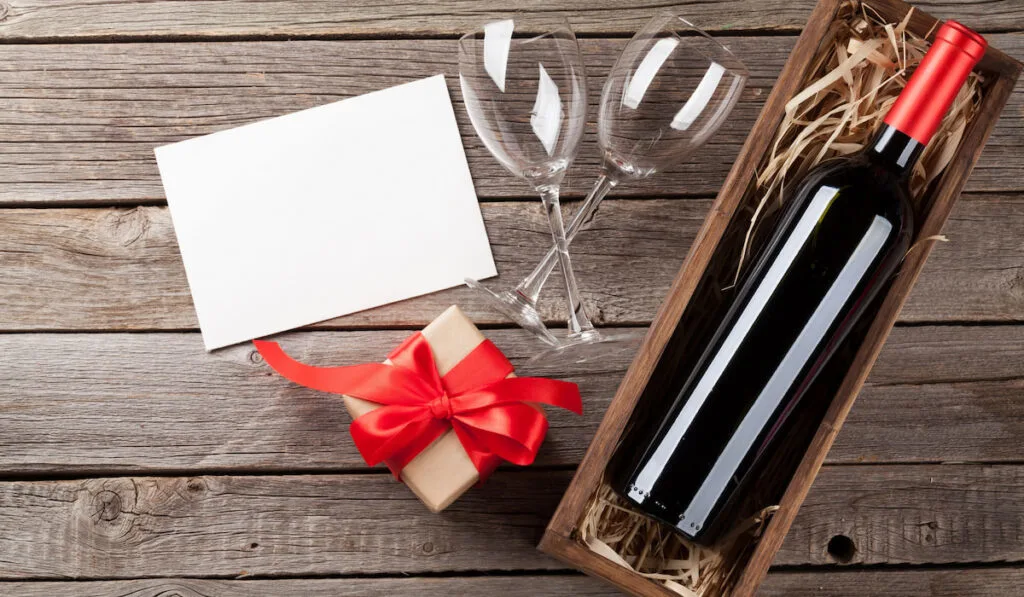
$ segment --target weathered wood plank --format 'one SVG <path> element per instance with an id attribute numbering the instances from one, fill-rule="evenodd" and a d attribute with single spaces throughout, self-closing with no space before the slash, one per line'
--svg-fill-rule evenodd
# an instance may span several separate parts
<path id="1" fill-rule="evenodd" d="M 933 563 L 1019 561 L 1024 545 L 1020 540 L 1024 529 L 1024 469 L 1016 466 L 932 465 L 822 468 L 775 562 L 883 564 L 928 562 Z M 852 549 L 829 553 L 828 543 L 839 536 L 852 540 Z"/>
<path id="2" fill-rule="evenodd" d="M 868 595 L 875 597 L 957 597 L 1006 596 L 1014 594 L 1024 583 L 1024 570 L 1019 568 L 963 569 L 949 568 L 940 570 L 860 570 L 789 572 L 776 572 L 770 573 L 758 594 L 762 597 L 861 597 Z"/>
<path id="3" fill-rule="evenodd" d="M 24 582 L 15 581 L 4 583 L 3 588 L 11 594 L 21 597 L 51 597 L 55 595 L 75 595 L 79 597 L 163 597 L 170 595 L 185 597 L 276 597 L 282 595 L 302 595 L 308 597 L 388 597 L 413 594 L 425 597 L 447 597 L 453 595 L 502 595 L 506 597 L 543 597 L 569 595 L 584 597 L 612 597 L 621 595 L 616 589 L 596 579 L 567 573 L 566 575 L 427 578 L 387 578 L 375 579 L 355 578 L 256 580 L 211 580 L 188 578 L 80 582 L 66 581 Z M 1024 582 L 1024 568 L 998 567 L 986 569 L 862 570 L 789 572 L 777 571 L 770 573 L 760 592 L 764 597 L 861 597 L 868 595 L 879 597 L 1005 597 L 1014 593 Z"/>
<path id="4" fill-rule="evenodd" d="M 134 208 L 0 209 L 0 330 L 129 330 L 196 329 L 195 315 L 167 208 L 162 207 Z M 573 246 L 574 262 L 589 313 L 600 324 L 645 324 L 652 320 L 711 204 L 706 200 L 609 201 L 605 203 L 593 230 L 584 232 Z M 901 317 L 905 322 L 978 321 L 1024 321 L 1024 204 L 1024 196 L 967 195 L 955 208 L 945 231 L 951 242 L 938 244 Z M 500 274 L 493 282 L 501 286 L 515 284 L 538 262 L 550 238 L 539 202 L 484 203 L 483 212 Z M 422 326 L 449 305 L 457 302 L 476 323 L 507 325 L 508 321 L 467 288 L 462 287 L 325 322 L 321 327 Z M 541 312 L 552 325 L 564 326 L 564 302 L 555 283 L 542 298 Z"/>
<path id="5" fill-rule="evenodd" d="M 52 597 L 56 595 L 72 595 L 76 597 L 274 597 L 291 596 L 314 597 L 393 597 L 397 595 L 415 595 L 419 597 L 436 597 L 498 595 L 505 597 L 558 597 L 569 595 L 584 597 L 614 597 L 622 595 L 613 588 L 595 579 L 568 573 L 564 575 L 463 577 L 439 578 L 356 578 L 257 580 L 209 580 L 189 578 L 78 582 L 7 582 L 0 587 L 8 594 L 23 597 Z M 991 575 L 998 586 L 1016 577 L 1006 572 L 998 571 Z M 975 594 L 987 597 L 990 593 Z"/>
<path id="6" fill-rule="evenodd" d="M 0 473 L 151 474 L 166 471 L 333 471 L 366 468 L 347 434 L 348 416 L 338 398 L 296 386 L 272 373 L 246 345 L 204 354 L 199 334 L 0 334 L 0 354 L 4 354 L 4 372 L 0 379 Z M 1024 461 L 1024 405 L 1020 363 L 1024 361 L 1024 326 L 958 328 L 898 327 L 829 457 L 829 463 L 900 462 Z M 552 427 L 537 464 L 565 466 L 578 463 L 620 381 L 631 355 L 622 355 L 603 363 L 575 366 L 571 372 L 557 369 L 520 369 L 521 373 L 551 375 L 579 383 L 586 407 L 584 417 L 550 411 Z M 378 361 L 409 333 L 404 331 L 291 333 L 280 337 L 284 348 L 302 361 L 326 366 Z M 520 366 L 538 347 L 522 330 L 491 330 L 486 333 Z"/>
<path id="7" fill-rule="evenodd" d="M 1024 456 L 1024 450 L 1018 438 L 1024 430 L 1024 379 L 970 383 L 939 383 L 917 386 L 898 385 L 865 387 L 827 458 L 826 462 L 886 462 L 914 460 L 920 462 L 952 462 L 1015 461 Z"/>
<path id="8" fill-rule="evenodd" d="M 496 1 L 476 2 L 441 0 L 428 3 L 395 3 L 377 0 L 355 3 L 340 3 L 327 0 L 284 0 L 271 3 L 248 0 L 174 0 L 153 3 L 140 0 L 95 3 L 84 0 L 3 0 L 6 15 L 0 19 L 0 40 L 49 39 L 69 40 L 98 38 L 186 36 L 193 37 L 253 36 L 280 37 L 305 36 L 389 36 L 458 35 L 488 19 L 508 15 L 510 6 Z M 677 11 L 709 30 L 742 30 L 799 31 L 809 15 L 814 0 L 779 1 L 727 0 L 712 3 L 690 0 L 670 3 L 642 2 L 625 5 L 607 0 L 598 1 L 572 0 L 560 3 L 557 8 L 539 0 L 523 0 L 515 4 L 515 10 L 560 14 L 568 18 L 578 32 L 590 34 L 632 33 L 661 8 Z M 982 4 L 956 2 L 951 0 L 920 0 L 914 4 L 940 18 L 959 18 L 979 30 L 1024 28 L 1024 10 L 1012 0 L 996 0 Z"/>
<path id="9" fill-rule="evenodd" d="M 903 327 L 897 326 L 892 332 L 868 379 L 866 388 L 897 385 L 916 390 L 913 386 L 918 385 L 1008 380 L 1022 376 L 1021 365 L 1024 360 L 1024 326 L 997 326 L 969 327 L 953 326 Z"/>
<path id="10" fill-rule="evenodd" d="M 236 576 L 444 572 L 478 570 L 534 570 L 563 568 L 560 563 L 539 553 L 534 547 L 569 479 L 568 471 L 498 472 L 483 487 L 472 490 L 442 515 L 431 515 L 406 489 L 386 475 L 101 478 L 61 481 L 0 482 L 0 578 L 127 578 L 139 576 Z M 835 561 L 826 548 L 833 535 L 843 533 L 855 542 L 854 562 L 949 563 L 983 561 L 1020 561 L 1024 556 L 1024 466 L 835 466 L 823 470 L 775 563 L 785 565 L 827 564 Z"/>
<path id="11" fill-rule="evenodd" d="M 194 329 L 196 320 L 168 211 L 160 206 L 134 209 L 0 210 L 0 330 L 59 329 Z M 650 319 L 677 270 L 710 203 L 664 200 L 651 202 L 607 202 L 593 232 L 587 232 L 574 244 L 577 272 L 594 320 L 607 323 L 642 323 Z M 494 282 L 511 285 L 523 277 L 539 261 L 551 240 L 538 202 L 484 204 L 483 212 L 501 277 Z M 451 304 L 458 303 L 477 323 L 508 323 L 466 287 L 462 287 L 350 316 L 338 323 L 344 326 L 422 326 Z M 541 305 L 545 316 L 559 322 L 564 311 L 556 282 Z"/>
<path id="12" fill-rule="evenodd" d="M 127 203 L 164 200 L 152 151 L 154 146 L 329 102 L 440 72 L 447 74 L 478 195 L 487 198 L 530 196 L 528 186 L 508 175 L 489 154 L 472 131 L 457 89 L 455 40 L 383 41 L 338 41 L 124 44 L 91 44 L 87 51 L 76 45 L 0 45 L 0 110 L 5 116 L 0 126 L 0 204 Z M 751 83 L 735 111 L 718 135 L 690 160 L 642 183 L 623 185 L 614 191 L 620 196 L 705 195 L 716 193 L 791 48 L 793 37 L 737 37 L 726 40 L 744 59 L 752 71 Z M 1024 183 L 1013 173 L 1024 166 L 1024 91 L 1014 94 L 967 187 L 974 191 L 1014 191 L 1024 189 Z M 565 196 L 580 196 L 597 174 L 596 112 L 593 108 L 579 157 L 566 184 Z M 625 42 L 620 39 L 583 40 L 586 61 L 591 73 L 591 104 L 596 105 L 600 84 Z M 1024 54 L 1024 34 L 992 35 L 992 43 L 1013 55 Z"/>

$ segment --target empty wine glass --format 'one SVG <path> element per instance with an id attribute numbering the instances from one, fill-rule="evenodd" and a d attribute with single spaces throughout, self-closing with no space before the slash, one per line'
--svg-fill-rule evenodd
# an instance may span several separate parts
<path id="1" fill-rule="evenodd" d="M 489 23 L 459 39 L 459 62 L 461 90 L 473 126 L 486 147 L 506 169 L 529 184 L 539 193 L 548 217 L 555 248 L 555 259 L 562 269 L 569 314 L 569 338 L 560 342 L 539 319 L 524 324 L 551 345 L 593 342 L 600 338 L 583 309 L 571 263 L 559 203 L 559 186 L 577 151 L 586 120 L 587 100 L 586 80 L 577 40 L 565 19 L 516 17 Z"/>
<path id="2" fill-rule="evenodd" d="M 621 181 L 643 179 L 690 156 L 715 133 L 731 112 L 740 96 L 748 77 L 748 70 L 733 53 L 683 17 L 664 12 L 649 21 L 628 43 L 614 65 L 603 88 L 598 121 L 599 144 L 603 155 L 602 170 L 591 191 L 569 224 L 566 235 L 569 241 L 590 222 L 604 196 Z M 557 248 L 552 248 L 538 266 L 514 289 L 495 293 L 476 280 L 467 280 L 467 284 L 485 293 L 495 307 L 523 326 L 543 337 L 551 336 L 535 307 L 540 291 L 557 262 Z"/>

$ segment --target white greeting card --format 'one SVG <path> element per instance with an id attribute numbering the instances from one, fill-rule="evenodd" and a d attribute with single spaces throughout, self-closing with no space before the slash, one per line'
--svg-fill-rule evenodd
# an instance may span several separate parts
<path id="1" fill-rule="evenodd" d="M 209 350 L 462 284 L 465 277 L 487 278 L 496 272 L 444 77 L 439 75 L 342 101 L 157 148 L 155 152 L 205 345 Z"/>

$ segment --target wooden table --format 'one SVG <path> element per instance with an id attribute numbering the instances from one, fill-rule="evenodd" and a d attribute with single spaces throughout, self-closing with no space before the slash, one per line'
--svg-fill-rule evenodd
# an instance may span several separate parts
<path id="1" fill-rule="evenodd" d="M 271 373 L 247 345 L 205 354 L 151 150 L 158 145 L 366 92 L 435 73 L 455 74 L 455 36 L 510 5 L 496 0 L 396 4 L 380 0 L 176 1 L 0 0 L 0 336 L 0 593 L 7 595 L 393 595 L 611 595 L 612 589 L 573 572 L 533 549 L 627 364 L 625 360 L 558 373 L 581 384 L 587 409 L 584 418 L 554 412 L 551 435 L 533 468 L 501 471 L 440 515 L 433 515 L 382 470 L 367 470 L 346 434 L 347 417 L 339 399 L 294 386 Z M 937 247 L 878 364 L 803 508 L 762 592 L 767 595 L 1018 595 L 1024 592 L 1024 174 L 1024 93 L 1014 94 L 946 230 L 950 242 Z M 808 13 L 812 0 L 690 0 L 679 8 L 722 37 L 752 67 L 752 81 L 730 123 L 694 160 L 643 184 L 622 188 L 573 248 L 588 307 L 604 327 L 640 327 L 649 323 Z M 290 352 L 307 361 L 327 364 L 379 361 L 395 343 L 456 302 L 517 362 L 530 355 L 531 341 L 462 288 L 328 322 L 282 337 Z M 502 280 L 514 282 L 540 257 L 548 239 L 538 202 L 491 158 L 471 130 L 452 78 L 448 79 Z M 619 48 L 656 7 L 599 0 L 562 2 L 581 35 L 594 98 Z M 1018 0 L 926 0 L 921 8 L 977 26 L 1010 55 L 1024 56 L 1024 5 Z M 596 174 L 597 153 L 592 122 L 566 194 L 577 200 Z M 543 302 L 543 314 L 554 323 L 564 315 L 556 293 Z M 529 0 L 521 8 L 550 10 L 551 3 Z"/>

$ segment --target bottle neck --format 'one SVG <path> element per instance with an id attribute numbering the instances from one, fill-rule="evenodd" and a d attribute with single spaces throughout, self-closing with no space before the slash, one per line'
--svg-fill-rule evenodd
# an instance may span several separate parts
<path id="1" fill-rule="evenodd" d="M 901 176 L 909 174 L 924 148 L 933 136 L 973 68 L 985 53 L 987 43 L 981 35 L 954 21 L 949 21 L 939 29 L 929 50 L 915 69 L 907 84 L 884 119 L 884 124 L 873 141 L 864 152 L 868 158 Z"/>
<path id="2" fill-rule="evenodd" d="M 931 47 L 914 70 L 906 85 L 886 116 L 884 122 L 923 144 L 927 144 L 933 136 L 972 70 L 984 54 L 987 43 L 982 36 L 951 20 L 940 28 Z"/>
<path id="3" fill-rule="evenodd" d="M 866 149 L 867 156 L 887 169 L 896 173 L 900 176 L 908 176 L 924 149 L 925 145 L 890 124 L 883 124 L 875 138 Z"/>

